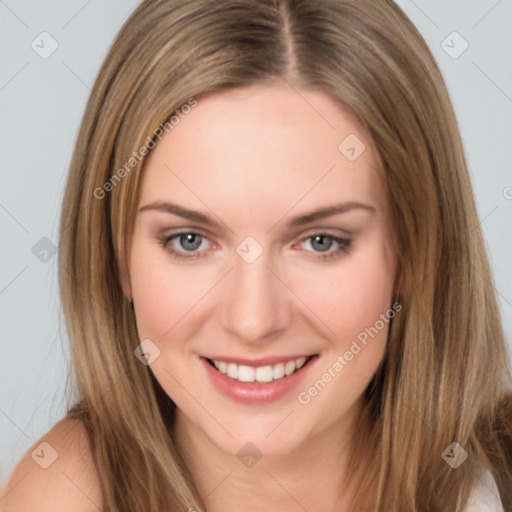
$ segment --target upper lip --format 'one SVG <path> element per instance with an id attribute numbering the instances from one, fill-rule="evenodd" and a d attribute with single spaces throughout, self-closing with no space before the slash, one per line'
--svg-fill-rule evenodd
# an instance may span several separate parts
<path id="1" fill-rule="evenodd" d="M 229 356 L 202 356 L 208 359 L 230 363 L 234 363 L 238 365 L 243 365 L 253 367 L 257 367 L 276 364 L 283 363 L 305 357 L 307 358 L 317 354 L 313 354 L 302 354 L 279 356 L 270 356 L 253 360 L 245 358 L 241 358 Z"/>

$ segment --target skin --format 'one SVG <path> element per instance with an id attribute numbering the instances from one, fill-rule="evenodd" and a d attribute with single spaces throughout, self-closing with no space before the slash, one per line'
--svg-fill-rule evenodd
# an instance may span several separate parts
<path id="1" fill-rule="evenodd" d="M 245 87 L 198 99 L 198 105 L 150 151 L 144 172 L 139 207 L 162 200 L 208 214 L 221 225 L 213 227 L 160 211 L 148 210 L 138 213 L 130 254 L 128 273 L 122 280 L 126 296 L 133 298 L 140 340 L 150 339 L 161 352 L 149 368 L 178 407 L 174 433 L 209 512 L 280 510 L 298 510 L 299 504 L 308 511 L 347 510 L 350 492 L 338 492 L 347 475 L 346 456 L 364 400 L 362 395 L 384 355 L 388 330 L 384 327 L 308 404 L 300 404 L 296 394 L 309 388 L 346 351 L 361 332 L 373 325 L 392 305 L 396 262 L 386 199 L 371 142 L 353 117 L 325 94 L 317 91 L 295 90 L 286 85 Z M 225 397 L 212 386 L 200 361 L 199 355 L 227 355 L 251 358 L 300 354 L 320 354 L 311 375 L 295 389 L 276 402 L 262 405 L 242 404 Z M 286 223 L 292 217 L 345 201 L 357 201 L 374 207 L 374 213 L 359 208 L 317 220 L 305 226 L 291 227 Z M 323 233 L 352 240 L 347 252 L 335 252 L 339 247 L 335 241 L 326 252 L 336 256 L 322 262 L 322 248 L 313 243 L 315 234 Z M 349 161 L 337 146 L 350 134 L 355 134 L 367 147 L 355 161 Z M 246 236 L 252 236 L 264 250 L 250 265 L 235 250 Z M 178 235 L 164 247 L 159 239 L 189 230 L 205 235 L 197 249 L 182 244 Z M 235 454 L 250 440 L 263 457 L 250 469 Z M 173 248 L 183 255 L 200 254 L 198 258 L 174 259 L 167 249 Z"/>
<path id="2" fill-rule="evenodd" d="M 8 480 L 0 489 L 0 512 L 66 512 L 71 510 L 75 512 L 91 512 L 101 510 L 102 498 L 101 480 L 96 471 L 89 442 L 83 424 L 76 420 L 63 420 L 54 426 L 31 446 L 16 466 Z"/>

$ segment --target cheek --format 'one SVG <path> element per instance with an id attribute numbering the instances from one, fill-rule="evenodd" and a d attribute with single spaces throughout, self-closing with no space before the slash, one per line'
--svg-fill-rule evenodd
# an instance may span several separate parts
<path id="1" fill-rule="evenodd" d="M 396 315 L 392 308 L 395 262 L 393 254 L 387 245 L 376 243 L 356 257 L 347 260 L 328 276 L 324 276 L 321 283 L 315 279 L 315 286 L 309 286 L 309 298 L 318 315 L 331 330 L 327 337 L 331 346 L 323 363 L 310 381 L 305 383 L 297 396 L 298 402 L 306 407 L 303 413 L 311 415 L 317 414 L 323 423 L 335 422 L 343 411 L 347 411 L 360 397 L 369 384 L 384 356 L 390 321 Z"/>
<path id="2" fill-rule="evenodd" d="M 149 244 L 138 244 L 134 243 L 131 258 L 132 262 L 130 276 L 135 305 L 138 331 L 141 338 L 162 339 L 185 318 L 187 314 L 211 288 L 211 284 L 193 271 L 193 266 L 175 264 L 164 249 L 157 250 Z"/>
<path id="3" fill-rule="evenodd" d="M 302 295 L 307 298 L 307 304 L 327 327 L 329 331 L 328 338 L 336 342 L 338 349 L 348 344 L 360 334 L 377 323 L 377 329 L 384 331 L 382 335 L 385 339 L 387 331 L 379 320 L 382 314 L 389 313 L 393 300 L 393 289 L 395 273 L 395 261 L 390 247 L 379 238 L 367 245 L 365 250 L 347 256 L 345 260 L 328 272 L 318 272 L 314 278 L 301 281 Z"/>

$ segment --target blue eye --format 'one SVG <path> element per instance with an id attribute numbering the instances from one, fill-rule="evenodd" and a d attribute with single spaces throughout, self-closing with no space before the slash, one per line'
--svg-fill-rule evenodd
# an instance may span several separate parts
<path id="1" fill-rule="evenodd" d="M 208 240 L 204 235 L 195 231 L 187 231 L 159 238 L 160 243 L 173 258 L 178 259 L 192 259 L 202 257 L 204 251 L 199 250 L 203 244 Z M 301 243 L 309 241 L 313 251 L 307 251 L 316 253 L 314 258 L 322 261 L 326 261 L 334 258 L 341 257 L 343 253 L 347 253 L 352 241 L 322 232 L 315 233 L 301 239 Z M 330 250 L 335 247 L 333 251 Z"/>
<path id="2" fill-rule="evenodd" d="M 311 241 L 310 244 L 318 255 L 318 259 L 324 261 L 341 256 L 341 253 L 347 253 L 351 243 L 351 240 L 338 237 L 325 233 L 316 233 L 303 238 L 300 242 Z M 328 252 L 334 245 L 338 245 L 334 251 Z"/>
<path id="3" fill-rule="evenodd" d="M 206 238 L 199 233 L 192 231 L 179 233 L 174 235 L 162 238 L 160 242 L 165 249 L 175 258 L 180 259 L 187 259 L 196 258 L 201 256 L 201 252 L 195 252 Z M 175 238 L 184 251 L 177 250 L 170 245 Z"/>

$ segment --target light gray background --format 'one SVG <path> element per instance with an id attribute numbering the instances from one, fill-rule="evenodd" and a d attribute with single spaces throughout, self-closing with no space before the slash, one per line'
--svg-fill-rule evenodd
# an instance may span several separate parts
<path id="1" fill-rule="evenodd" d="M 57 245 L 59 212 L 67 170 L 79 124 L 95 75 L 118 29 L 137 4 L 136 0 L 54 0 L 43 2 L 32 0 L 0 0 L 0 41 L 3 49 L 0 59 L 0 218 L 1 232 L 0 271 L 0 482 L 4 481 L 23 452 L 64 415 L 67 393 L 65 387 L 68 363 L 67 342 L 58 294 L 57 277 L 58 262 L 45 238 Z M 397 0 L 425 38 L 441 67 L 453 101 L 464 141 L 484 233 L 495 278 L 495 283 L 512 363 L 512 82 L 512 1 Z M 51 39 L 39 35 L 46 30 L 57 41 L 58 49 L 45 60 L 31 48 L 32 41 L 39 52 L 50 51 Z M 456 58 L 464 43 L 454 30 L 469 44 L 469 48 Z"/>

